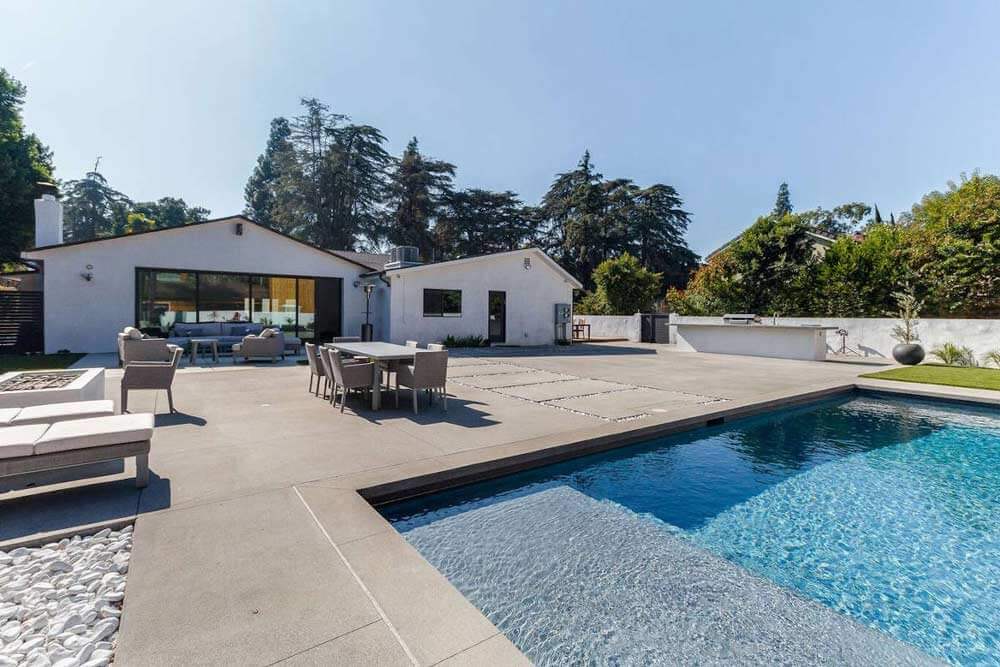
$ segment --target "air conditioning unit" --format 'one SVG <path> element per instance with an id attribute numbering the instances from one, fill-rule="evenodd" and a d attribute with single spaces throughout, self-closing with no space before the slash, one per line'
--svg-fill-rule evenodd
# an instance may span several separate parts
<path id="1" fill-rule="evenodd" d="M 389 255 L 389 259 L 384 268 L 388 270 L 402 268 L 421 264 L 421 261 L 419 248 L 412 246 L 398 246 L 391 249 Z"/>

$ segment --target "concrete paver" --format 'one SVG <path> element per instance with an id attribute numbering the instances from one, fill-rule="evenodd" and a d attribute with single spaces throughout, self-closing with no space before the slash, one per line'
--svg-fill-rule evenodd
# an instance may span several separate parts
<path id="1" fill-rule="evenodd" d="M 377 621 L 381 618 L 344 563 L 339 559 L 293 490 L 286 488 L 216 503 L 144 516 L 137 525 L 116 662 L 125 665 L 186 664 L 269 664 Z"/>

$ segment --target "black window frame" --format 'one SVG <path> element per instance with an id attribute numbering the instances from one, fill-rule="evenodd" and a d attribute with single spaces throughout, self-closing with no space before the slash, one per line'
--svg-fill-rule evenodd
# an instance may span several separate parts
<path id="1" fill-rule="evenodd" d="M 423 317 L 461 318 L 463 313 L 462 308 L 462 289 L 425 288 L 424 287 L 422 307 Z M 446 294 L 457 294 L 457 298 L 458 312 L 445 312 L 445 298 Z"/>

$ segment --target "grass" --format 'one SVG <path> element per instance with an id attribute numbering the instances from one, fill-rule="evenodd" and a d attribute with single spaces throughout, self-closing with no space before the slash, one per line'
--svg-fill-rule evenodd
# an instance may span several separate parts
<path id="1" fill-rule="evenodd" d="M 958 367 L 935 364 L 925 364 L 921 365 L 899 368 L 861 375 L 865 378 L 945 385 L 950 386 L 1000 391 L 1000 370 L 985 368 L 976 368 Z"/>
<path id="2" fill-rule="evenodd" d="M 37 355 L 9 354 L 0 354 L 0 374 L 12 371 L 67 368 L 85 355 L 78 353 L 55 353 L 57 354 Z"/>

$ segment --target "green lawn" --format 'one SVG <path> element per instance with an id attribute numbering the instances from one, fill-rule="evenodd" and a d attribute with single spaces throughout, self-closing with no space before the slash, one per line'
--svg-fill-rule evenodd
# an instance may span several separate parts
<path id="1" fill-rule="evenodd" d="M 970 368 L 946 366 L 937 364 L 925 364 L 916 366 L 898 368 L 861 375 L 865 378 L 936 384 L 977 389 L 1000 390 L 1000 370 L 985 368 Z"/>
<path id="2" fill-rule="evenodd" d="M 36 355 L 0 354 L 0 373 L 19 370 L 31 370 L 65 368 L 69 366 L 85 355 L 77 353 L 56 353 L 58 354 Z"/>

